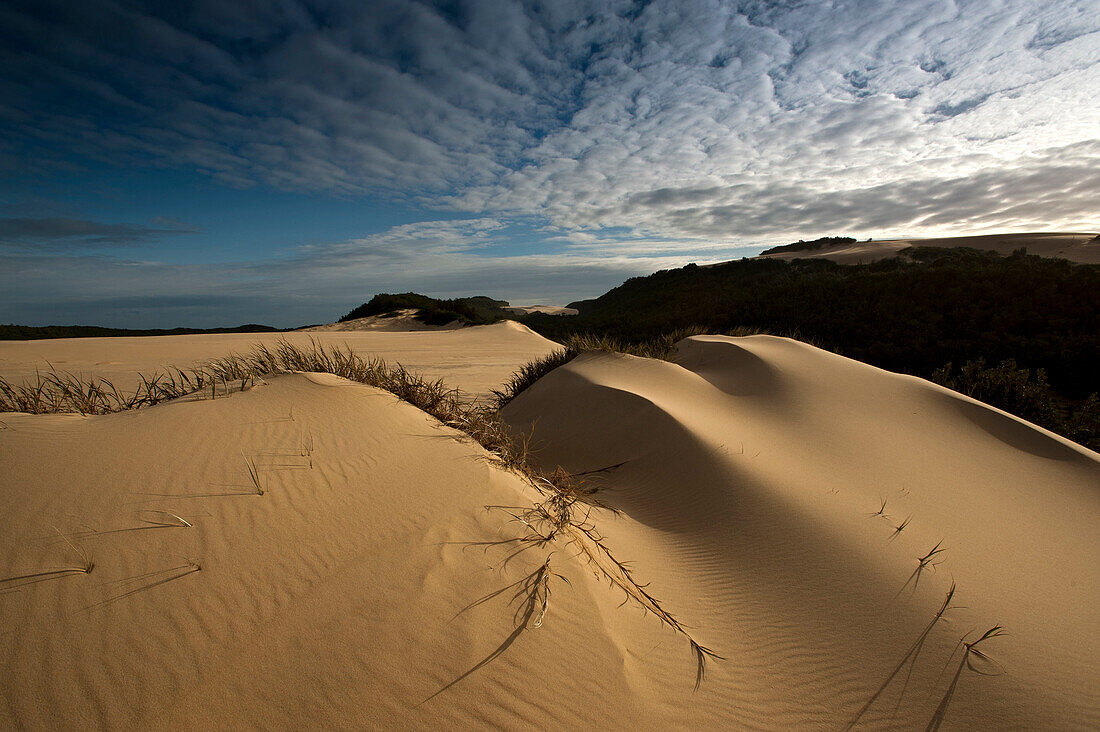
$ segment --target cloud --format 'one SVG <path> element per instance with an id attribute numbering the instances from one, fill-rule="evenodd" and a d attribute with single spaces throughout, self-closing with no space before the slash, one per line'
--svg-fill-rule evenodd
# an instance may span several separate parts
<path id="1" fill-rule="evenodd" d="M 124 223 L 105 223 L 73 218 L 55 217 L 51 218 L 0 218 L 0 248 L 15 249 L 35 249 L 58 250 L 141 245 L 171 235 L 198 233 L 198 230 L 184 222 L 173 219 L 153 219 L 160 228 Z"/>
<path id="2" fill-rule="evenodd" d="M 183 232 L 187 226 L 156 220 L 145 226 L 64 219 L 4 219 L 6 249 L 67 252 L 54 262 L 57 278 L 89 297 L 230 292 L 315 321 L 341 301 L 353 305 L 377 289 L 432 289 L 435 294 L 487 293 L 518 299 L 569 298 L 570 283 L 584 283 L 590 296 L 618 283 L 614 278 L 822 234 L 915 235 L 1018 229 L 1095 228 L 1100 181 L 1100 60 L 1100 17 L 1095 2 L 878 0 L 780 2 L 709 0 L 612 0 L 409 2 L 403 0 L 248 3 L 42 2 L 0 5 L 0 166 L 14 179 L 94 162 L 200 171 L 225 186 L 263 186 L 346 197 L 381 196 L 440 219 L 295 251 L 287 257 L 215 267 L 184 267 L 75 256 L 81 248 L 138 244 Z M 13 263 L 26 270 L 46 266 L 29 257 Z M 545 285 L 539 275 L 561 277 L 564 284 Z M 90 273 L 112 285 L 101 294 Z"/>
<path id="3" fill-rule="evenodd" d="M 52 0 L 23 10 L 3 10 L 9 50 L 0 52 L 4 104 L 0 112 L 23 159 L 62 149 L 117 163 L 187 165 L 230 185 L 387 195 L 496 216 L 512 212 L 543 216 L 556 225 L 582 229 L 590 212 L 648 192 L 739 184 L 764 189 L 781 181 L 862 180 L 869 185 L 958 172 L 953 156 L 978 153 L 1007 164 L 1031 151 L 1096 139 L 1100 74 L 1094 51 L 1100 23 L 1085 3 L 1053 4 L 1024 0 L 961 6 L 947 0 L 851 2 L 562 2 L 545 7 L 507 0 L 466 3 L 351 2 L 279 3 L 265 13 L 207 1 L 145 10 L 109 2 L 89 6 Z"/>
<path id="4" fill-rule="evenodd" d="M 990 95 L 981 95 L 970 99 L 966 99 L 954 104 L 947 102 L 940 103 L 931 109 L 930 114 L 945 117 L 954 117 L 972 110 L 978 107 L 988 99 Z"/>
<path id="5" fill-rule="evenodd" d="M 665 189 L 630 196 L 616 208 L 593 211 L 589 217 L 592 222 L 660 221 L 657 231 L 720 243 L 734 231 L 744 242 L 776 241 L 794 231 L 810 236 L 838 233 L 877 237 L 886 232 L 921 232 L 931 235 L 993 228 L 1048 228 L 1051 221 L 1060 221 L 1066 229 L 1087 230 L 1096 226 L 1092 205 L 1100 191 L 1100 171 L 1094 162 L 1100 157 L 1100 143 L 1083 143 L 1028 156 L 1009 166 L 988 165 L 974 173 L 939 177 L 915 176 L 912 180 L 892 181 L 870 186 L 835 186 L 831 188 L 796 182 L 782 182 L 761 186 L 736 185 L 703 189 Z"/>

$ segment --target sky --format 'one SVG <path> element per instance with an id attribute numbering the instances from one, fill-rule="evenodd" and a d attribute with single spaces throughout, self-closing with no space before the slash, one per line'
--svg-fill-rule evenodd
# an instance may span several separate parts
<path id="1" fill-rule="evenodd" d="M 598 295 L 631 277 L 671 267 L 749 257 L 768 246 L 830 235 L 867 237 L 1100 230 L 1100 0 L 765 0 L 376 2 L 370 0 L 157 2 L 0 0 L 0 322 L 148 327 L 211 327 L 256 322 L 285 327 L 332 321 L 379 292 L 416 291 L 444 298 L 483 294 L 521 304 L 561 304 Z"/>

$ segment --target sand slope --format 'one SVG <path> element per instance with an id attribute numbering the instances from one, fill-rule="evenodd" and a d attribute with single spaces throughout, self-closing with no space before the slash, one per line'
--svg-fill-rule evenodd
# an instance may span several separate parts
<path id="1" fill-rule="evenodd" d="M 622 728 L 841 729 L 857 716 L 863 729 L 920 729 L 930 722 L 960 668 L 943 727 L 955 729 L 1099 727 L 1097 611 L 1100 595 L 1095 539 L 1100 510 L 1100 459 L 1056 436 L 924 381 L 882 371 L 784 338 L 694 337 L 682 343 L 679 364 L 608 354 L 587 354 L 546 376 L 508 406 L 507 417 L 519 429 L 533 427 L 541 461 L 589 473 L 600 498 L 623 511 L 590 514 L 609 544 L 699 641 L 719 653 L 698 693 L 688 643 L 599 581 L 569 547 L 499 543 L 526 533 L 504 512 L 485 505 L 529 506 L 535 495 L 520 478 L 494 467 L 483 450 L 390 394 L 325 375 L 289 374 L 221 400 L 189 398 L 138 411 L 94 417 L 0 414 L 0 728 L 147 728 L 618 729 Z M 1001 624 L 1010 634 L 987 642 L 989 677 L 960 666 L 959 638 Z M 548 557 L 554 576 L 545 620 L 524 590 Z M 414 335 L 435 339 L 438 369 L 463 355 L 457 331 Z M 910 655 L 953 580 L 956 603 Z M 918 558 L 942 539 L 942 562 L 913 581 Z M 82 562 L 81 550 L 96 564 L 91 572 L 52 573 Z M 254 460 L 265 495 L 257 495 L 245 459 Z M 496 329 L 504 344 L 525 333 Z M 874 516 L 884 498 L 889 519 Z"/>
<path id="2" fill-rule="evenodd" d="M 491 325 L 452 330 L 415 332 L 361 331 L 338 331 L 60 339 L 28 341 L 0 341 L 0 376 L 14 382 L 34 378 L 36 369 L 48 368 L 47 362 L 59 370 L 107 378 L 120 388 L 134 389 L 139 382 L 137 375 L 171 367 L 190 367 L 233 352 L 246 353 L 254 343 L 274 344 L 281 339 L 306 347 L 313 340 L 327 347 L 349 347 L 360 355 L 379 355 L 433 378 L 444 378 L 452 386 L 473 394 L 488 393 L 522 364 L 555 350 L 557 345 L 512 320 Z"/>
<path id="3" fill-rule="evenodd" d="M 1097 455 L 1033 426 L 920 379 L 893 374 L 792 341 L 773 337 L 728 338 L 694 337 L 681 344 L 678 365 L 620 355 L 588 354 L 551 373 L 510 405 L 507 418 L 519 429 L 533 428 L 540 461 L 581 472 L 624 463 L 602 477 L 602 498 L 625 513 L 599 523 L 617 553 L 630 557 L 652 588 L 705 644 L 725 655 L 685 715 L 709 726 L 843 728 L 874 695 L 931 620 L 954 579 L 957 605 L 927 636 L 898 709 L 908 664 L 860 719 L 871 727 L 923 728 L 933 716 L 962 657 L 950 654 L 966 631 L 1004 625 L 1009 635 L 983 645 L 1006 673 L 985 677 L 964 668 L 946 714 L 947 726 L 966 729 L 1093 728 L 1100 725 L 1098 615 L 1100 588 L 1095 543 L 1100 519 L 1100 462 Z M 942 541 L 939 567 L 915 577 L 918 559 Z M 640 676 L 665 676 L 663 652 L 652 670 L 639 670 Z M 873 515 L 885 499 L 888 519 Z"/>
<path id="4" fill-rule="evenodd" d="M 489 467 L 483 451 L 391 395 L 324 375 L 284 376 L 228 399 L 180 402 L 102 417 L 3 415 L 0 450 L 5 476 L 0 487 L 0 578 L 70 567 L 81 559 L 53 530 L 60 529 L 95 562 L 94 571 L 0 583 L 0 728 L 90 728 L 394 728 L 541 727 L 548 720 L 577 729 L 596 722 L 604 712 L 575 702 L 590 695 L 605 696 L 616 714 L 632 720 L 631 695 L 592 593 L 605 593 L 563 555 L 555 570 L 571 577 L 575 590 L 559 586 L 551 604 L 554 631 L 524 633 L 501 657 L 452 687 L 447 687 L 509 640 L 513 627 L 512 591 L 462 612 L 467 606 L 536 570 L 545 557 L 521 555 L 504 568 L 505 548 L 477 546 L 506 536 L 506 516 L 483 506 L 526 504 L 527 490 L 518 478 Z M 255 460 L 266 494 L 254 495 L 242 454 Z M 194 525 L 160 528 L 147 521 L 170 522 L 169 511 Z M 300 453 L 310 434 L 315 444 L 310 458 Z"/>
<path id="5" fill-rule="evenodd" d="M 1079 263 L 1100 264 L 1100 244 L 1095 233 L 1020 233 L 924 239 L 901 239 L 854 242 L 824 247 L 818 250 L 769 254 L 761 257 L 781 259 L 789 261 L 797 258 L 828 259 L 844 264 L 867 263 L 894 256 L 903 249 L 915 246 L 924 246 L 948 248 L 963 247 L 995 251 L 1002 255 L 1007 256 L 1017 249 L 1026 248 L 1028 254 L 1063 259 Z"/>

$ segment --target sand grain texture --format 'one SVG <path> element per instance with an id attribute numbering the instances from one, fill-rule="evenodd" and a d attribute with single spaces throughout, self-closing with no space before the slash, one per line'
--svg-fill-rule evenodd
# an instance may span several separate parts
<path id="1" fill-rule="evenodd" d="M 929 633 L 915 664 L 906 664 L 858 721 L 872 728 L 920 729 L 929 723 L 963 655 L 955 647 L 966 632 L 1004 625 L 1009 635 L 982 645 L 1004 674 L 983 677 L 965 668 L 947 710 L 945 727 L 964 729 L 1087 729 L 1100 725 L 1098 615 L 1100 580 L 1095 554 L 1100 512 L 1100 461 L 1096 454 L 980 403 L 919 379 L 892 374 L 786 338 L 704 336 L 683 341 L 676 364 L 613 354 L 586 354 L 543 378 L 505 409 L 511 425 L 532 431 L 539 462 L 581 473 L 622 463 L 616 470 L 593 476 L 603 484 L 599 497 L 624 513 L 598 522 L 617 555 L 630 557 L 651 588 L 704 644 L 723 654 L 684 717 L 705 726 L 843 729 L 880 688 L 934 615 L 953 582 L 958 584 L 953 607 Z M 938 544 L 945 549 L 917 576 L 918 560 Z M 663 653 L 638 674 L 662 676 Z M 887 516 L 875 516 L 885 499 Z"/>

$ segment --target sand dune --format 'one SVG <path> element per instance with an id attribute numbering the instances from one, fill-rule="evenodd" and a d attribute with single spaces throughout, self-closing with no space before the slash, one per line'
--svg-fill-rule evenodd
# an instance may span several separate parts
<path id="1" fill-rule="evenodd" d="M 580 472 L 621 515 L 595 508 L 589 516 L 612 547 L 698 640 L 719 653 L 698 692 L 688 642 L 596 579 L 572 548 L 495 543 L 525 534 L 500 506 L 529 506 L 536 496 L 522 478 L 495 467 L 483 449 L 389 394 L 324 374 L 288 374 L 222 400 L 184 399 L 142 410 L 95 417 L 0 414 L 0 638 L 0 727 L 259 727 L 588 729 L 698 727 L 724 729 L 922 728 L 931 721 L 961 667 L 943 718 L 945 729 L 1096 728 L 1100 723 L 1095 537 L 1100 511 L 1100 457 L 1043 430 L 919 379 L 891 374 L 787 339 L 695 337 L 681 343 L 678 364 L 610 354 L 587 354 L 546 376 L 510 404 L 505 415 L 517 429 L 533 428 L 538 461 Z M 476 348 L 482 364 L 454 370 L 456 379 L 475 391 L 498 377 L 508 358 L 552 347 L 514 324 L 439 333 L 373 334 L 353 347 L 418 355 L 441 376 Z M 130 346 L 128 365 L 181 355 L 199 360 L 211 345 L 146 338 L 171 350 Z M 957 644 L 1001 624 L 1008 634 L 982 642 L 968 660 L 986 676 L 964 667 Z M 525 592 L 548 558 L 552 573 L 547 613 Z M 93 364 L 107 354 L 58 345 L 74 361 Z M 924 635 L 953 582 L 957 587 L 951 606 Z M 918 559 L 940 542 L 942 549 L 917 576 Z M 27 368 L 6 351 L 4 369 Z M 245 460 L 254 462 L 261 496 Z"/>
<path id="2" fill-rule="evenodd" d="M 966 631 L 1004 625 L 1009 635 L 983 644 L 1005 674 L 983 677 L 965 668 L 946 715 L 950 726 L 967 729 L 1096 727 L 1100 720 L 1096 624 L 1100 592 L 1095 540 L 1100 510 L 1100 457 L 1052 434 L 923 380 L 892 374 L 790 340 L 760 336 L 748 338 L 696 337 L 682 343 L 678 365 L 620 355 L 585 355 L 541 380 L 506 409 L 511 424 L 533 429 L 539 461 L 580 472 L 623 463 L 602 475 L 604 500 L 623 511 L 622 518 L 601 520 L 600 527 L 619 553 L 630 557 L 703 642 L 725 656 L 685 714 L 709 725 L 836 728 L 845 726 L 875 693 L 931 619 L 954 581 L 956 605 L 926 638 L 903 700 L 895 711 L 908 665 L 860 719 L 871 727 L 920 728 L 930 721 L 963 654 L 950 654 Z M 637 673 L 654 684 L 668 679 L 663 652 Z M 919 559 L 939 544 L 943 551 L 918 575 Z M 884 500 L 888 519 L 876 515 Z"/>
<path id="3" fill-rule="evenodd" d="M 903 249 L 914 246 L 924 246 L 950 248 L 955 247 L 969 247 L 985 251 L 991 250 L 1006 256 L 1021 248 L 1026 248 L 1028 254 L 1065 259 L 1076 263 L 1100 264 L 1100 241 L 1095 233 L 1020 233 L 923 239 L 898 239 L 855 242 L 829 246 L 816 250 L 796 252 L 783 252 L 761 256 L 789 261 L 797 258 L 828 259 L 844 264 L 867 263 L 894 256 Z"/>
<path id="4" fill-rule="evenodd" d="M 34 378 L 35 371 L 52 365 L 59 370 L 110 379 L 117 387 L 131 389 L 139 383 L 138 374 L 174 367 L 182 368 L 199 365 L 232 352 L 244 353 L 255 343 L 273 344 L 283 339 L 297 345 L 308 345 L 311 339 L 325 346 L 347 346 L 359 354 L 376 354 L 433 378 L 445 378 L 448 384 L 473 394 L 486 393 L 508 377 L 519 365 L 552 351 L 556 345 L 512 320 L 488 326 L 424 332 L 366 330 L 274 333 L 58 339 L 31 341 L 0 341 L 0 377 L 16 382 Z"/>
<path id="5" fill-rule="evenodd" d="M 518 315 L 522 315 L 534 313 L 539 313 L 551 315 L 576 315 L 580 313 L 577 309 L 568 307 L 547 305 L 535 305 L 531 306 L 515 306 L 505 307 L 504 310 Z"/>
<path id="6" fill-rule="evenodd" d="M 631 697 L 590 595 L 599 592 L 576 567 L 562 566 L 578 589 L 553 597 L 554 633 L 526 633 L 500 658 L 456 687 L 446 688 L 513 633 L 511 594 L 460 613 L 464 607 L 535 570 L 542 561 L 520 557 L 502 570 L 503 552 L 475 545 L 500 538 L 506 522 L 484 505 L 529 502 L 521 479 L 488 467 L 483 452 L 460 442 L 457 434 L 386 393 L 323 376 L 286 376 L 229 399 L 194 401 L 94 418 L 4 415 L 0 458 L 5 466 L 0 577 L 63 569 L 84 560 L 53 531 L 56 526 L 96 564 L 92 571 L 3 582 L 0 657 L 4 672 L 0 724 L 3 728 L 300 728 L 473 727 L 493 724 L 513 728 L 537 726 L 559 699 L 601 692 L 624 701 Z M 596 715 L 563 704 L 554 718 L 577 728 Z M 253 458 L 266 493 L 256 496 L 243 457 Z M 311 436 L 315 448 L 307 458 L 300 447 Z M 192 527 L 148 524 L 174 522 L 174 514 Z M 575 662 L 598 675 L 576 676 Z"/>

